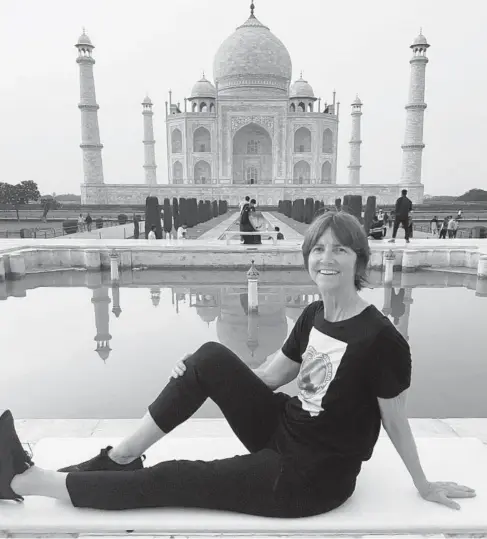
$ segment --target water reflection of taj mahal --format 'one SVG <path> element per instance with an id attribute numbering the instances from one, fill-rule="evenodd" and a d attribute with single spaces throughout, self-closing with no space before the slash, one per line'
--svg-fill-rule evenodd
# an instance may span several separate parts
<path id="1" fill-rule="evenodd" d="M 259 306 L 258 313 L 249 311 L 247 290 L 245 286 L 203 286 L 199 287 L 170 287 L 174 311 L 178 313 L 183 305 L 187 308 L 194 309 L 198 316 L 206 325 L 215 324 L 218 341 L 226 346 L 239 356 L 246 364 L 253 368 L 259 366 L 280 349 L 292 327 L 305 307 L 319 298 L 312 285 L 305 291 L 300 287 L 263 286 L 259 288 Z M 96 331 L 96 351 L 102 360 L 107 361 L 111 351 L 110 310 L 118 318 L 122 312 L 120 301 L 120 286 L 101 286 L 92 290 Z M 390 316 L 399 331 L 407 338 L 412 294 L 412 287 L 396 289 L 389 287 L 384 289 L 384 305 L 382 310 L 385 315 Z M 147 300 L 157 309 L 160 301 L 161 287 L 151 286 Z"/>

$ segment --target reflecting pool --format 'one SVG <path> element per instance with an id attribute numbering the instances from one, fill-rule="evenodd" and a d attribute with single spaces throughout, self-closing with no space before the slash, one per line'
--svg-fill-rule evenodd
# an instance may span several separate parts
<path id="1" fill-rule="evenodd" d="M 259 314 L 248 314 L 246 272 L 224 271 L 123 271 L 120 286 L 110 286 L 110 274 L 93 274 L 82 271 L 57 272 L 29 275 L 21 281 L 0 284 L 0 409 L 11 408 L 17 418 L 140 418 L 165 384 L 176 360 L 209 340 L 218 341 L 229 347 L 253 368 L 269 360 L 281 346 L 303 308 L 317 297 L 314 285 L 304 271 L 263 271 L 259 278 Z M 386 314 L 409 341 L 413 358 L 413 378 L 408 407 L 409 417 L 487 417 L 487 298 L 476 294 L 476 276 L 427 272 L 403 275 L 397 273 L 392 287 L 382 285 L 382 274 L 370 274 L 370 287 L 361 294 Z M 195 417 L 219 417 L 220 413 L 215 404 L 207 401 Z M 296 387 L 291 383 L 283 389 L 295 395 Z"/>

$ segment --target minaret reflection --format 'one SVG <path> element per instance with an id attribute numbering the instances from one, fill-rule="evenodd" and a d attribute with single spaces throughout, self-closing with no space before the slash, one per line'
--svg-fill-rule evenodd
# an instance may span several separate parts
<path id="1" fill-rule="evenodd" d="M 120 288 L 118 284 L 113 284 L 111 288 L 113 305 L 112 312 L 116 317 L 117 318 L 119 317 L 122 311 L 121 307 L 120 306 Z"/>
<path id="2" fill-rule="evenodd" d="M 109 343 L 112 337 L 109 332 L 109 305 L 111 302 L 108 292 L 108 286 L 100 286 L 96 288 L 93 288 L 93 296 L 91 301 L 94 306 L 95 314 L 96 335 L 94 339 L 97 344 L 96 351 L 104 362 L 108 359 L 111 350 Z"/>
<path id="3" fill-rule="evenodd" d="M 153 306 L 156 307 L 159 305 L 160 301 L 161 292 L 161 288 L 159 287 L 151 287 L 150 290 L 151 301 Z"/>
<path id="4" fill-rule="evenodd" d="M 384 285 L 384 301 L 382 311 L 385 316 L 389 316 L 392 312 L 391 304 L 392 300 L 392 294 L 393 290 L 392 285 L 391 283 Z"/>
<path id="5" fill-rule="evenodd" d="M 409 340 L 409 336 L 408 332 L 411 304 L 413 303 L 412 294 L 412 287 L 402 287 L 396 292 L 394 288 L 385 285 L 384 290 L 384 305 L 383 312 L 392 316 L 394 324 L 406 340 Z"/>

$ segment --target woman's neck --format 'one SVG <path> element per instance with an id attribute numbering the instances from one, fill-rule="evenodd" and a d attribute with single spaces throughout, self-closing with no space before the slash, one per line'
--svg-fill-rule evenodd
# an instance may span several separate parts
<path id="1" fill-rule="evenodd" d="M 342 291 L 339 293 L 323 293 L 322 297 L 324 308 L 324 317 L 327 321 L 334 322 L 350 318 L 360 313 L 369 304 L 360 297 L 355 289 L 348 291 Z"/>

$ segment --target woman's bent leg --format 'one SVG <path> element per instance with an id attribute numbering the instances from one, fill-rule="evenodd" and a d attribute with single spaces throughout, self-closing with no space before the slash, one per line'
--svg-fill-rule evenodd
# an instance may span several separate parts
<path id="1" fill-rule="evenodd" d="M 210 342 L 203 345 L 185 361 L 186 370 L 183 375 L 170 381 L 157 398 L 149 407 L 149 413 L 162 432 L 168 433 L 189 418 L 197 411 L 207 398 L 211 398 L 219 407 L 234 432 L 251 453 L 263 448 L 269 441 L 278 425 L 280 415 L 285 397 L 281 395 L 277 395 L 260 380 L 245 363 L 240 360 L 232 351 L 218 343 Z"/>
<path id="2" fill-rule="evenodd" d="M 116 472 L 99 472 L 69 473 L 67 479 L 67 488 L 74 506 L 108 510 L 165 507 L 205 508 L 272 517 L 299 517 L 326 512 L 340 505 L 351 493 L 343 494 L 344 488 L 331 488 L 328 499 L 321 498 L 291 477 L 292 485 L 276 492 L 275 483 L 281 469 L 281 456 L 268 448 L 256 453 L 208 462 L 180 460 L 162 462 L 153 467 L 121 474 Z"/>

